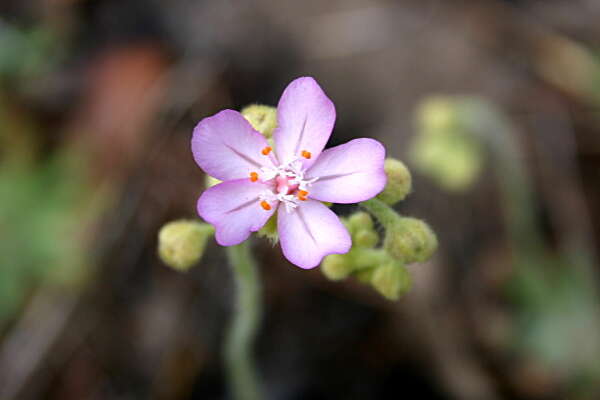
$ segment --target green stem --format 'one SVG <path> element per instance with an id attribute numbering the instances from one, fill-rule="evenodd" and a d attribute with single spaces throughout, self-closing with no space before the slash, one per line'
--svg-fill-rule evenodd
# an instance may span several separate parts
<path id="1" fill-rule="evenodd" d="M 489 146 L 493 167 L 496 171 L 500 188 L 500 195 L 505 206 L 505 219 L 511 246 L 518 259 L 522 256 L 524 260 L 536 257 L 545 252 L 545 247 L 543 243 L 543 235 L 539 229 L 535 217 L 535 203 L 532 190 L 533 186 L 528 177 L 523 155 L 516 138 L 516 130 L 504 116 L 486 104 L 476 99 L 465 99 L 461 105 L 461 111 L 470 131 L 476 135 Z"/>
<path id="2" fill-rule="evenodd" d="M 234 400 L 260 400 L 262 396 L 252 353 L 252 347 L 262 312 L 261 287 L 257 266 L 251 251 L 249 240 L 239 245 L 228 247 L 227 254 L 233 273 L 237 289 L 237 300 L 225 345 L 225 364 Z"/>
<path id="3" fill-rule="evenodd" d="M 497 174 L 502 202 L 505 208 L 505 217 L 509 240 L 515 261 L 518 266 L 517 273 L 535 273 L 542 277 L 547 277 L 549 250 L 544 242 L 544 236 L 536 219 L 536 209 L 533 189 L 534 185 L 530 182 L 528 170 L 516 134 L 517 130 L 502 114 L 478 100 L 471 99 L 464 102 L 462 108 L 465 118 L 470 124 L 470 131 L 476 134 L 489 145 L 492 161 Z M 596 301 L 600 301 L 600 294 L 597 287 L 592 283 L 597 281 L 597 273 L 591 260 L 585 256 L 594 253 L 590 250 L 584 250 L 584 246 L 580 252 L 582 258 L 564 258 L 570 262 L 570 266 L 574 269 L 583 277 L 582 281 L 590 283 L 586 289 L 595 296 Z"/>
<path id="4" fill-rule="evenodd" d="M 383 226 L 386 230 L 391 224 L 397 221 L 400 217 L 398 213 L 392 208 L 388 205 L 377 198 L 373 198 L 360 203 L 359 202 L 359 206 L 370 212 L 374 216 L 376 217 Z"/>
<path id="5" fill-rule="evenodd" d="M 382 264 L 389 259 L 389 255 L 384 249 L 378 248 L 358 248 L 356 249 L 352 249 L 350 254 L 355 271 L 371 268 L 378 266 Z"/>

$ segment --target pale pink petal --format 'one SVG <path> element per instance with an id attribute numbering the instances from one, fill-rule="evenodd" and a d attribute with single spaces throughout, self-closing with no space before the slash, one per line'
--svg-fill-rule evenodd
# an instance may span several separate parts
<path id="1" fill-rule="evenodd" d="M 325 150 L 316 161 L 306 174 L 307 179 L 319 177 L 308 189 L 309 197 L 317 200 L 338 203 L 357 203 L 372 198 L 384 189 L 386 182 L 386 175 L 384 169 L 385 149 L 378 141 L 366 138 L 352 140 L 347 143 Z"/>
<path id="2" fill-rule="evenodd" d="M 335 121 L 336 114 L 334 105 L 313 78 L 303 77 L 292 81 L 284 91 L 279 101 L 277 109 L 277 127 L 274 133 L 275 150 L 279 161 L 283 164 L 287 163 L 297 157 L 302 157 L 302 151 L 310 152 L 310 159 L 302 158 L 305 167 L 311 165 L 321 152 L 330 137 Z"/>
<path id="3" fill-rule="evenodd" d="M 198 214 L 206 221 L 214 226 L 216 230 L 215 236 L 218 243 L 224 246 L 236 245 L 246 240 L 251 233 L 260 229 L 274 212 L 277 204 L 273 202 L 271 210 L 267 211 L 261 207 L 259 196 L 269 187 L 261 182 L 252 182 L 248 179 L 241 179 L 221 183 L 204 191 L 198 201 L 197 206 Z"/>
<path id="4" fill-rule="evenodd" d="M 319 265 L 323 257 L 333 253 L 342 254 L 348 252 L 352 243 L 348 232 L 335 213 L 318 201 L 308 200 L 300 203 L 296 209 L 288 213 L 284 207 L 279 207 L 278 216 L 278 232 L 284 256 L 292 263 L 304 269 L 309 269 Z"/>
<path id="5" fill-rule="evenodd" d="M 228 180 L 246 178 L 252 172 L 260 173 L 260 168 L 264 166 L 273 167 L 273 155 L 266 156 L 261 153 L 262 148 L 269 146 L 265 138 L 260 133 L 253 129 L 249 122 L 237 111 L 229 110 L 224 110 L 211 117 L 203 118 L 194 129 L 191 145 L 194 158 L 197 163 L 208 175 L 224 181 Z"/>

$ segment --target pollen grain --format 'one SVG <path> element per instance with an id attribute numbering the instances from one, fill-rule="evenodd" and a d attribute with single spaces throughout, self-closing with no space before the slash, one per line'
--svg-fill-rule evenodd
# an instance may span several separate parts
<path id="1" fill-rule="evenodd" d="M 263 209 L 267 211 L 271 210 L 272 207 L 271 206 L 266 200 L 262 200 L 260 204 Z"/>
<path id="2" fill-rule="evenodd" d="M 266 156 L 272 151 L 272 147 L 268 146 L 264 148 L 263 148 L 261 152 L 262 154 Z"/>
<path id="3" fill-rule="evenodd" d="M 258 173 L 256 172 L 251 172 L 250 174 L 250 178 L 251 182 L 255 182 L 258 181 Z"/>
<path id="4" fill-rule="evenodd" d="M 298 190 L 297 194 L 297 198 L 302 201 L 306 201 L 308 194 L 310 193 L 304 190 Z"/>
<path id="5" fill-rule="evenodd" d="M 312 156 L 311 152 L 310 152 L 306 150 L 302 150 L 301 155 L 303 157 L 307 159 L 310 159 Z"/>

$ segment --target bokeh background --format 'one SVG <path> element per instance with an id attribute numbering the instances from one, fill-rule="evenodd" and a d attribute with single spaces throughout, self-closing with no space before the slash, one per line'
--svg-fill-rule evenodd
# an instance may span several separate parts
<path id="1" fill-rule="evenodd" d="M 189 144 L 193 127 L 200 119 L 225 108 L 239 109 L 253 102 L 275 105 L 285 85 L 298 76 L 314 76 L 336 105 L 338 118 L 330 146 L 364 135 L 384 142 L 390 155 L 405 161 L 413 173 L 413 193 L 395 208 L 401 213 L 425 219 L 438 234 L 439 250 L 430 262 L 410 266 L 414 288 L 397 302 L 386 301 L 371 288 L 351 280 L 331 282 L 317 269 L 304 272 L 285 261 L 278 248 L 259 241 L 255 245 L 264 280 L 266 309 L 255 350 L 268 399 L 369 399 L 407 397 L 439 399 L 600 399 L 600 312 L 597 252 L 600 221 L 600 1 L 590 0 L 214 1 L 172 0 L 3 0 L 0 4 L 0 399 L 228 399 L 220 349 L 235 294 L 223 250 L 211 241 L 201 263 L 185 274 L 167 268 L 157 257 L 157 232 L 164 223 L 182 217 L 195 218 L 195 201 L 204 188 L 204 175 L 192 160 Z"/>

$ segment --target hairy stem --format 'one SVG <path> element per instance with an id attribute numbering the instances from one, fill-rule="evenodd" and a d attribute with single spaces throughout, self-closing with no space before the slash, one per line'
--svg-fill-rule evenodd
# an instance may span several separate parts
<path id="1" fill-rule="evenodd" d="M 225 345 L 225 364 L 229 382 L 234 400 L 260 400 L 262 396 L 252 353 L 252 347 L 262 312 L 261 287 L 257 266 L 251 251 L 249 240 L 239 245 L 228 247 L 227 252 L 228 259 L 232 269 L 237 291 L 237 298 Z"/>
<path id="2" fill-rule="evenodd" d="M 359 206 L 363 208 L 372 214 L 386 229 L 400 218 L 399 214 L 391 207 L 377 198 L 373 198 L 360 203 L 359 202 Z"/>

